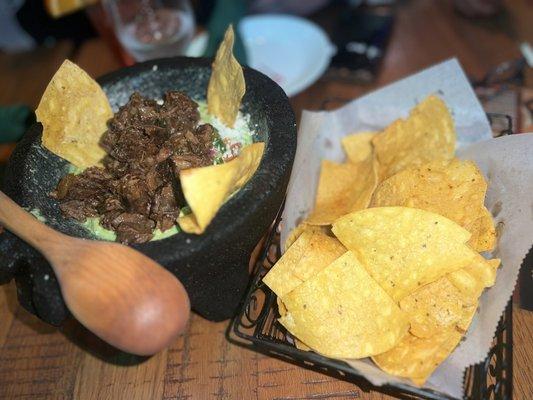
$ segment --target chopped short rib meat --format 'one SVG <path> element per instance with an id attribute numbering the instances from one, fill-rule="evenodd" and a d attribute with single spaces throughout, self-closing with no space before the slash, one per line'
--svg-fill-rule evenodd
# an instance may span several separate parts
<path id="1" fill-rule="evenodd" d="M 100 167 L 90 167 L 78 175 L 69 174 L 61 179 L 52 195 L 59 201 L 63 215 L 83 222 L 90 217 L 100 217 L 101 226 L 116 232 L 118 241 L 125 243 L 143 243 L 152 239 L 154 229 L 165 231 L 174 226 L 184 203 L 183 195 L 176 180 L 180 170 L 213 164 L 213 141 L 217 132 L 210 124 L 201 124 L 197 104 L 185 94 L 177 91 L 165 93 L 163 105 L 159 105 L 156 101 L 142 97 L 139 93 L 134 93 L 127 104 L 121 108 L 108 123 L 108 128 L 101 140 L 101 146 L 108 152 Z"/>

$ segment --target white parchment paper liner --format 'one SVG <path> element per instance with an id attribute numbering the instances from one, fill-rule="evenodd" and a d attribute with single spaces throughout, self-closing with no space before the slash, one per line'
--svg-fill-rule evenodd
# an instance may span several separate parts
<path id="1" fill-rule="evenodd" d="M 453 58 L 351 102 L 341 108 L 331 112 L 303 112 L 298 131 L 298 147 L 282 219 L 281 240 L 284 244 L 288 234 L 313 208 L 321 160 L 344 161 L 345 157 L 340 144 L 341 137 L 354 132 L 368 130 L 380 130 L 397 118 L 407 116 L 410 109 L 429 94 L 436 93 L 445 100 L 453 115 L 458 135 L 458 157 L 476 161 L 489 183 L 486 204 L 493 214 L 500 235 L 498 245 L 492 255 L 502 259 L 495 286 L 482 295 L 478 312 L 464 340 L 446 361 L 439 367 L 428 381 L 426 387 L 433 388 L 458 398 L 463 396 L 464 368 L 484 360 L 489 351 L 497 324 L 513 291 L 521 263 L 533 242 L 533 134 L 525 134 L 493 139 L 487 118 L 458 62 Z M 346 361 L 375 385 L 395 382 L 409 384 L 408 380 L 391 376 L 381 371 L 368 359 Z"/>

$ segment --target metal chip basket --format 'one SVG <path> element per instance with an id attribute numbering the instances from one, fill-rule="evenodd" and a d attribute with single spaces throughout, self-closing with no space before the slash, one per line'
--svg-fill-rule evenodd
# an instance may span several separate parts
<path id="1" fill-rule="evenodd" d="M 293 338 L 277 320 L 279 316 L 275 294 L 261 280 L 281 256 L 279 226 L 281 210 L 263 245 L 258 259 L 253 268 L 251 282 L 239 312 L 232 321 L 227 332 L 228 341 L 277 358 L 354 383 L 366 391 L 373 390 L 404 398 L 439 399 L 458 400 L 440 392 L 399 383 L 381 386 L 374 386 L 347 364 L 341 361 L 325 357 L 311 351 L 300 350 L 295 345 Z M 464 376 L 465 388 L 464 400 L 512 399 L 512 305 L 510 301 L 500 320 L 491 349 L 485 361 L 467 369 Z M 512 133 L 512 121 L 510 117 L 502 114 L 487 114 L 495 131 L 495 137 Z"/>

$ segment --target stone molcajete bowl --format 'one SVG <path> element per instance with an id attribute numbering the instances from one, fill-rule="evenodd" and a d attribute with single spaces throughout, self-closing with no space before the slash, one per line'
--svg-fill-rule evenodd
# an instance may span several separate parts
<path id="1" fill-rule="evenodd" d="M 227 319 L 234 314 L 249 280 L 248 265 L 252 251 L 275 217 L 284 198 L 296 149 L 295 117 L 285 94 L 275 82 L 257 71 L 245 68 L 246 91 L 241 109 L 250 115 L 251 128 L 257 132 L 257 141 L 265 141 L 266 147 L 260 166 L 250 181 L 222 207 L 203 235 L 190 235 L 183 232 L 163 240 L 132 246 L 155 260 L 177 276 L 187 289 L 194 310 L 208 319 L 216 321 Z M 77 237 L 92 238 L 91 234 L 77 223 L 61 216 L 57 202 L 48 196 L 68 170 L 68 163 L 41 147 L 42 126 L 36 123 L 28 131 L 13 153 L 5 173 L 3 191 L 20 205 L 28 209 L 39 209 L 47 224 L 64 233 Z M 160 98 L 168 90 L 181 90 L 195 99 L 205 99 L 212 60 L 178 57 L 147 62 L 119 70 L 98 79 L 115 111 L 126 102 L 135 90 L 150 98 Z M 2 232 L 0 236 L 0 284 L 15 279 L 20 303 L 28 310 L 50 324 L 60 325 L 69 315 L 51 267 L 39 253 L 9 232 Z"/>

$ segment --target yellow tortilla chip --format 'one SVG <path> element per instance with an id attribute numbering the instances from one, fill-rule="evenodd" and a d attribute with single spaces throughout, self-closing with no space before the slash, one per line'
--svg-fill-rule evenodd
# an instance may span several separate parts
<path id="1" fill-rule="evenodd" d="M 294 339 L 296 348 L 300 349 L 298 350 L 308 351 L 312 351 L 312 349 L 300 340 L 296 338 Z"/>
<path id="2" fill-rule="evenodd" d="M 500 262 L 498 259 L 486 260 L 478 253 L 473 262 L 463 268 L 424 286 L 400 300 L 400 308 L 408 314 L 411 326 L 410 333 L 421 338 L 428 338 L 443 330 L 456 326 L 459 331 L 466 332 L 476 310 L 479 298 L 484 288 L 492 286 L 495 282 L 496 270 Z"/>
<path id="3" fill-rule="evenodd" d="M 242 69 L 233 54 L 234 34 L 232 25 L 230 25 L 226 31 L 222 42 L 219 47 L 212 67 L 212 71 L 208 86 L 207 96 L 208 112 L 218 118 L 228 127 L 233 127 L 238 113 L 242 98 L 246 91 L 244 75 Z"/>
<path id="4" fill-rule="evenodd" d="M 304 343 L 300 340 L 296 338 L 293 338 L 295 347 L 299 349 L 300 350 L 307 351 L 311 351 L 311 348 Z M 284 317 L 287 313 L 287 310 L 285 305 L 279 296 L 278 298 L 277 296 L 277 303 L 280 316 Z"/>
<path id="5" fill-rule="evenodd" d="M 471 305 L 477 302 L 477 299 L 482 291 L 482 287 L 481 286 L 472 275 L 467 272 L 464 268 L 463 268 L 449 274 L 448 277 L 449 281 L 458 289 L 460 297 L 463 303 L 467 305 Z"/>
<path id="6" fill-rule="evenodd" d="M 477 256 L 473 263 L 469 264 L 464 270 L 474 277 L 484 288 L 490 287 L 494 285 L 496 277 L 496 273 L 501 261 L 498 259 L 486 259 L 480 255 Z"/>
<path id="7" fill-rule="evenodd" d="M 469 243 L 477 251 L 488 251 L 495 242 L 488 237 L 494 238 L 494 226 L 492 222 L 492 218 L 483 204 L 488 184 L 474 162 L 455 159 L 450 162 L 444 161 L 433 161 L 420 166 L 406 168 L 379 184 L 374 193 L 370 207 L 397 206 L 404 206 L 422 209 L 440 214 L 452 220 L 471 232 L 472 236 Z"/>
<path id="8" fill-rule="evenodd" d="M 456 330 L 460 333 L 464 335 L 468 330 L 469 326 L 470 326 L 473 319 L 478 308 L 478 303 L 476 302 L 475 304 L 463 307 L 463 312 L 461 317 L 456 326 Z"/>
<path id="9" fill-rule="evenodd" d="M 463 316 L 465 306 L 461 299 L 456 288 L 445 276 L 418 289 L 414 292 L 402 299 L 399 304 L 401 309 L 408 314 L 410 323 L 410 333 L 421 338 L 428 338 L 433 336 L 446 329 L 452 328 L 460 321 Z"/>
<path id="10" fill-rule="evenodd" d="M 395 346 L 407 332 L 408 326 L 407 318 L 397 305 L 369 275 L 353 253 L 349 251 L 282 298 L 288 312 L 279 319 L 282 325 L 301 341 L 317 352 L 331 357 L 342 358 L 361 358 L 381 353 Z"/>
<path id="11" fill-rule="evenodd" d="M 263 279 L 263 282 L 279 297 L 283 298 L 283 296 L 293 290 L 298 286 L 319 272 L 344 253 L 346 250 L 338 240 L 321 232 L 304 231 L 295 242 L 278 261 L 271 269 Z"/>
<path id="12" fill-rule="evenodd" d="M 328 226 L 318 226 L 310 225 L 304 220 L 291 231 L 288 236 L 283 247 L 283 252 L 287 251 L 287 250 L 298 238 L 304 231 L 321 232 L 332 237 L 330 229 Z"/>
<path id="13" fill-rule="evenodd" d="M 405 168 L 422 164 L 430 161 L 449 160 L 453 158 L 455 149 L 456 134 L 452 118 L 445 104 L 439 97 L 433 95 L 428 97 L 414 108 L 406 120 L 401 119 L 394 122 L 374 137 L 372 141 L 379 164 L 380 182 Z"/>
<path id="14" fill-rule="evenodd" d="M 380 207 L 363 210 L 349 214 L 335 221 L 332 231 L 345 247 L 355 252 L 369 273 L 394 300 L 398 301 L 418 288 L 447 274 L 469 265 L 477 254 L 465 244 L 471 236 L 465 229 L 443 216 L 423 210 L 404 207 Z"/>
<path id="15" fill-rule="evenodd" d="M 339 164 L 326 160 L 322 161 L 321 171 L 314 210 L 307 219 L 307 223 L 313 225 L 329 225 L 338 218 L 348 213 L 366 208 L 370 201 L 373 192 L 377 184 L 377 173 L 373 158 L 368 158 L 367 160 L 356 163 L 349 163 Z"/>
<path id="16" fill-rule="evenodd" d="M 487 260 L 478 254 L 477 254 L 470 264 L 459 270 L 453 272 L 448 275 L 449 280 L 457 289 L 462 302 L 468 305 L 477 304 L 478 299 L 484 289 L 494 285 L 496 276 L 496 271 L 500 263 L 500 259 L 495 259 Z"/>
<path id="17" fill-rule="evenodd" d="M 355 134 L 351 134 L 342 138 L 341 143 L 349 161 L 355 163 L 363 161 L 373 156 L 373 151 L 372 140 L 378 132 L 367 131 L 369 132 L 360 132 Z"/>
<path id="18" fill-rule="evenodd" d="M 278 311 L 280 315 L 281 316 L 282 316 L 286 315 L 287 311 L 286 307 L 280 297 L 278 297 L 276 298 L 278 307 Z"/>
<path id="19" fill-rule="evenodd" d="M 451 353 L 460 342 L 462 335 L 454 329 L 449 329 L 429 338 L 422 339 L 408 333 L 404 338 L 397 346 L 390 350 L 381 354 L 372 357 L 373 361 L 384 371 L 392 375 L 409 378 L 417 385 L 422 386 L 427 379 L 433 372 Z"/>
<path id="20" fill-rule="evenodd" d="M 42 145 L 55 154 L 65 159 L 79 168 L 85 168 L 98 164 L 106 153 L 99 145 L 100 138 L 107 129 L 107 122 L 113 115 L 108 99 L 100 86 L 85 71 L 66 59 L 52 78 L 45 91 L 35 112 L 38 120 L 43 126 Z"/>
<path id="21" fill-rule="evenodd" d="M 465 228 L 471 232 L 472 232 L 472 236 L 468 244 L 474 249 L 480 252 L 485 251 L 490 251 L 494 249 L 496 242 L 496 231 L 493 218 L 491 214 L 486 207 L 483 207 L 478 218 Z"/>
<path id="22" fill-rule="evenodd" d="M 207 227 L 225 201 L 236 191 L 246 184 L 258 168 L 264 149 L 264 143 L 254 143 L 242 149 L 238 157 L 226 163 L 204 167 L 194 168 L 180 171 L 180 180 L 184 196 L 192 212 L 191 214 L 178 218 L 179 225 L 185 232 L 199 234 L 203 232 Z"/>

